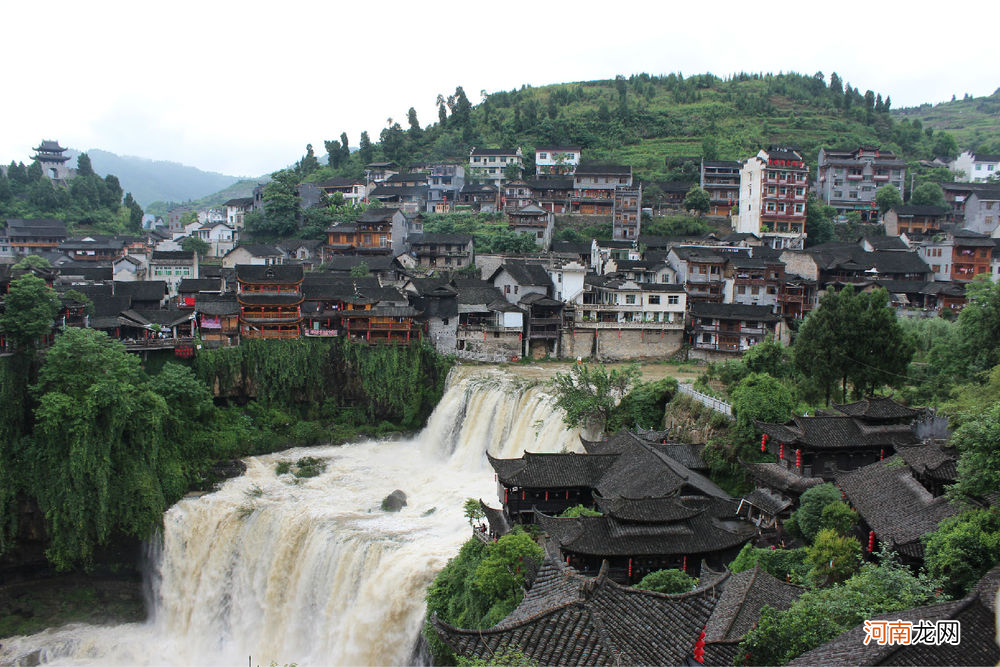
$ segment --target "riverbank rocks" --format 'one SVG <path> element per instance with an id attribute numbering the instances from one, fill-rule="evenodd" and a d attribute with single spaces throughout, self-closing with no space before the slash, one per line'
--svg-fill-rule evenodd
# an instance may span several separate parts
<path id="1" fill-rule="evenodd" d="M 406 495 L 403 491 L 396 489 L 391 493 L 382 501 L 381 506 L 382 511 L 397 512 L 407 505 L 407 499 Z"/>

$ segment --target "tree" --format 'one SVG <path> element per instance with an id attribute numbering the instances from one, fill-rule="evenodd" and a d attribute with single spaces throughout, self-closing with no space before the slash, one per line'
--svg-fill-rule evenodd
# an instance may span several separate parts
<path id="1" fill-rule="evenodd" d="M 808 542 L 812 542 L 820 531 L 824 528 L 823 521 L 823 512 L 828 505 L 841 501 L 841 493 L 832 483 L 825 483 L 811 488 L 804 492 L 800 498 L 800 505 L 793 515 L 796 524 L 802 534 Z"/>
<path id="2" fill-rule="evenodd" d="M 211 245 L 207 242 L 200 238 L 195 236 L 189 236 L 181 241 L 180 245 L 183 250 L 188 251 L 192 251 L 198 254 L 198 256 L 202 258 L 208 255 L 211 250 Z"/>
<path id="3" fill-rule="evenodd" d="M 306 155 L 301 158 L 297 165 L 297 171 L 300 178 L 305 178 L 320 168 L 319 162 L 315 155 L 312 144 L 307 144 L 306 149 Z"/>
<path id="4" fill-rule="evenodd" d="M 675 378 L 663 378 L 656 381 L 638 383 L 621 401 L 614 410 L 608 425 L 609 430 L 615 431 L 621 428 L 636 428 L 659 429 L 663 426 L 665 406 L 677 392 L 678 384 Z"/>
<path id="5" fill-rule="evenodd" d="M 374 149 L 367 131 L 363 131 L 360 136 L 358 155 L 363 165 L 371 164 Z"/>
<path id="6" fill-rule="evenodd" d="M 602 516 L 601 512 L 586 507 L 580 504 L 568 508 L 559 515 L 560 518 L 570 518 L 591 517 Z"/>
<path id="7" fill-rule="evenodd" d="M 463 505 L 464 515 L 469 522 L 470 526 L 474 526 L 476 522 L 480 521 L 484 518 L 485 514 L 480 501 L 474 498 L 467 498 Z"/>
<path id="8" fill-rule="evenodd" d="M 840 501 L 835 501 L 825 506 L 822 511 L 820 521 L 821 530 L 832 530 L 841 535 L 847 535 L 852 531 L 858 520 L 858 514 L 845 503 Z"/>
<path id="9" fill-rule="evenodd" d="M 875 199 L 878 205 L 880 213 L 884 215 L 886 212 L 903 204 L 902 196 L 899 191 L 894 185 L 887 184 L 878 188 L 875 195 Z"/>
<path id="10" fill-rule="evenodd" d="M 129 218 L 127 228 L 131 231 L 136 232 L 142 230 L 142 221 L 144 214 L 143 210 L 139 204 L 134 199 L 130 192 L 125 194 L 122 205 L 128 212 Z"/>
<path id="11" fill-rule="evenodd" d="M 925 564 L 930 575 L 942 579 L 949 594 L 960 598 L 992 567 L 1000 560 L 1000 508 L 994 505 L 987 509 L 970 510 L 957 516 L 948 518 L 940 523 L 938 529 L 923 538 L 925 549 Z"/>
<path id="12" fill-rule="evenodd" d="M 668 594 L 684 593 L 692 590 L 697 584 L 699 580 L 678 569 L 665 569 L 652 572 L 644 577 L 634 588 Z"/>
<path id="13" fill-rule="evenodd" d="M 910 203 L 914 205 L 930 205 L 942 207 L 946 207 L 946 202 L 942 188 L 937 183 L 924 183 L 919 185 L 911 192 Z"/>
<path id="14" fill-rule="evenodd" d="M 801 326 L 793 348 L 796 368 L 805 376 L 809 378 L 823 391 L 828 405 L 833 386 L 840 380 L 843 402 L 847 401 L 847 385 L 851 381 L 857 394 L 871 392 L 883 385 L 898 386 L 905 377 L 905 373 L 914 352 L 911 342 L 905 337 L 894 312 L 888 306 L 888 293 L 881 288 L 871 292 L 856 293 L 851 285 L 838 292 L 829 289 L 821 299 L 819 307 L 809 314 Z"/>
<path id="15" fill-rule="evenodd" d="M 24 351 L 35 346 L 38 340 L 52 331 L 55 318 L 60 310 L 60 302 L 54 290 L 46 285 L 45 281 L 32 273 L 28 273 L 12 281 L 8 292 L 4 299 L 5 310 L 0 317 L 0 326 L 18 351 Z"/>
<path id="16" fill-rule="evenodd" d="M 731 390 L 732 407 L 736 420 L 734 434 L 745 442 L 753 440 L 755 431 L 754 422 L 783 423 L 793 416 L 797 402 L 791 391 L 778 380 L 765 373 L 752 373 L 741 380 L 735 389 Z"/>
<path id="17" fill-rule="evenodd" d="M 697 186 L 693 186 L 686 194 L 684 200 L 684 206 L 687 211 L 696 211 L 700 214 L 704 214 L 709 212 L 711 205 L 711 199 L 709 194 L 703 189 Z"/>
<path id="18" fill-rule="evenodd" d="M 359 278 L 362 277 L 367 277 L 370 275 L 370 271 L 369 266 L 366 262 L 362 261 L 357 264 L 351 268 L 349 272 L 351 277 Z"/>
<path id="19" fill-rule="evenodd" d="M 950 491 L 955 494 L 977 498 L 985 498 L 996 492 L 1000 485 L 1000 449 L 997 445 L 1000 441 L 1000 402 L 996 402 L 988 411 L 970 416 L 954 433 L 952 442 L 959 452 L 958 471 L 958 482 Z"/>
<path id="20" fill-rule="evenodd" d="M 898 563 L 890 551 L 884 550 L 878 554 L 879 564 L 865 563 L 858 572 L 843 584 L 821 589 L 805 591 L 789 609 L 779 612 L 765 605 L 756 627 L 745 636 L 737 652 L 737 664 L 764 665 L 780 665 L 835 638 L 843 632 L 877 615 L 939 602 L 936 590 L 938 583 L 929 577 L 913 575 L 908 568 Z"/>
<path id="21" fill-rule="evenodd" d="M 47 269 L 51 268 L 51 263 L 46 259 L 39 255 L 27 255 L 12 266 L 12 269 L 16 271 L 33 271 L 37 269 Z"/>
<path id="22" fill-rule="evenodd" d="M 335 168 L 339 167 L 342 162 L 342 158 L 341 143 L 337 140 L 324 140 L 324 147 L 327 153 L 327 161 L 329 166 Z"/>
<path id="23" fill-rule="evenodd" d="M 291 235 L 297 227 L 300 208 L 297 191 L 298 178 L 294 170 L 282 170 L 272 174 L 272 180 L 265 185 L 263 195 L 266 225 L 265 233 L 275 236 L 282 237 Z"/>
<path id="24" fill-rule="evenodd" d="M 806 548 L 807 560 L 811 567 L 808 577 L 814 586 L 827 585 L 844 581 L 856 571 L 861 561 L 861 546 L 856 538 L 843 536 L 832 529 L 824 529 L 818 532 L 812 545 Z"/>
<path id="25" fill-rule="evenodd" d="M 515 531 L 505 535 L 492 545 L 488 546 L 486 557 L 478 566 L 473 577 L 473 584 L 486 595 L 494 599 L 504 599 L 513 600 L 520 596 L 528 568 L 539 565 L 545 557 L 544 550 L 524 531 Z"/>
<path id="26" fill-rule="evenodd" d="M 593 366 L 586 364 L 576 365 L 569 373 L 558 373 L 549 381 L 549 385 L 554 391 L 556 405 L 564 410 L 563 420 L 568 426 L 605 429 L 617 404 L 639 380 L 641 372 L 638 365 L 609 369 L 603 365 Z"/>
<path id="27" fill-rule="evenodd" d="M 422 133 L 422 129 L 419 122 L 416 111 L 414 107 L 410 107 L 407 116 L 409 126 L 408 133 L 411 139 L 415 141 L 419 139 Z"/>
<path id="28" fill-rule="evenodd" d="M 79 154 L 77 161 L 77 177 L 83 177 L 95 175 L 89 155 L 85 152 Z"/>
<path id="29" fill-rule="evenodd" d="M 504 169 L 504 178 L 508 181 L 518 180 L 521 176 L 522 167 L 515 162 L 510 162 Z"/>
<path id="30" fill-rule="evenodd" d="M 805 230 L 807 237 L 807 244 L 811 246 L 829 242 L 833 237 L 833 218 L 836 214 L 836 209 L 816 199 L 814 195 L 810 194 L 806 206 L 806 215 Z"/>
<path id="31" fill-rule="evenodd" d="M 89 564 L 97 547 L 106 543 L 116 531 L 144 539 L 160 521 L 166 502 L 156 471 L 161 442 L 161 425 L 167 411 L 166 401 L 148 388 L 137 357 L 127 353 L 122 345 L 102 332 L 90 329 L 69 328 L 59 335 L 47 354 L 32 392 L 37 398 L 33 452 L 35 494 L 47 521 L 50 540 L 46 555 L 61 570 L 78 563 Z"/>

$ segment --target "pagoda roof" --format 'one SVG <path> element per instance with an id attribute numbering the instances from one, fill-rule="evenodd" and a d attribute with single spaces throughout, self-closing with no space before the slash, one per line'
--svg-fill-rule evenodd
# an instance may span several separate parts
<path id="1" fill-rule="evenodd" d="M 914 419 L 922 414 L 925 410 L 906 407 L 889 397 L 880 397 L 870 396 L 862 400 L 847 404 L 833 404 L 836 409 L 846 415 L 868 419 L 880 420 L 885 419 Z"/>
<path id="2" fill-rule="evenodd" d="M 612 516 L 599 516 L 568 518 L 547 516 L 535 510 L 535 521 L 561 551 L 606 558 L 618 556 L 628 557 L 709 554 L 741 545 L 748 541 L 757 530 L 754 525 L 735 517 L 735 502 L 701 497 L 690 501 L 701 504 L 701 511 L 690 517 L 655 523 L 641 523 L 617 519 Z"/>
<path id="3" fill-rule="evenodd" d="M 235 268 L 237 280 L 241 282 L 263 284 L 294 284 L 303 282 L 304 271 L 302 265 L 297 264 L 263 265 L 254 265 L 238 264 Z"/>
<path id="4" fill-rule="evenodd" d="M 236 298 L 235 294 L 229 294 L 219 295 L 203 293 L 198 293 L 195 298 L 195 311 L 201 314 L 214 316 L 227 315 L 238 315 L 240 311 L 239 303 Z"/>
<path id="5" fill-rule="evenodd" d="M 886 459 L 838 476 L 836 481 L 852 505 L 881 541 L 889 543 L 893 548 L 911 557 L 922 558 L 924 549 L 920 538 L 925 534 L 934 531 L 943 519 L 956 515 L 962 510 L 959 505 L 951 502 L 944 496 L 934 497 L 915 477 L 902 456 L 895 455 Z"/>
<path id="6" fill-rule="evenodd" d="M 910 424 L 875 424 L 867 423 L 861 419 L 845 415 L 822 415 L 811 417 L 795 417 L 784 424 L 777 424 L 754 422 L 759 430 L 780 442 L 816 449 L 839 449 L 891 447 L 917 443 L 917 438 Z"/>
<path id="7" fill-rule="evenodd" d="M 38 147 L 32 149 L 38 152 L 63 152 L 67 149 L 60 146 L 57 140 L 43 140 Z"/>
<path id="8" fill-rule="evenodd" d="M 753 569 L 730 575 L 726 581 L 720 598 L 706 624 L 706 643 L 721 641 L 739 641 L 756 625 L 765 604 L 778 611 L 788 609 L 792 604 L 803 593 L 805 589 L 783 582 L 756 566 Z"/>
<path id="9" fill-rule="evenodd" d="M 796 494 L 800 494 L 810 488 L 824 483 L 824 479 L 817 477 L 805 477 L 794 472 L 777 463 L 752 463 L 742 462 L 743 466 L 757 482 L 767 487 Z"/>
<path id="10" fill-rule="evenodd" d="M 657 523 L 677 521 L 690 518 L 705 510 L 698 502 L 685 502 L 680 497 L 672 496 L 661 498 L 630 498 L 620 497 L 605 498 L 596 494 L 594 498 L 600 512 L 607 516 L 624 521 L 644 523 Z"/>
<path id="11" fill-rule="evenodd" d="M 462 657 L 489 659 L 508 648 L 516 649 L 531 661 L 547 665 L 623 665 L 682 664 L 691 654 L 693 647 L 719 596 L 719 590 L 727 575 L 714 579 L 688 593 L 669 595 L 622 586 L 609 579 L 605 568 L 597 578 L 582 577 L 555 563 L 545 563 L 538 572 L 533 586 L 517 609 L 494 628 L 462 630 L 433 617 L 431 621 L 441 639 Z"/>
<path id="12" fill-rule="evenodd" d="M 595 487 L 617 459 L 617 455 L 584 455 L 571 452 L 566 454 L 525 452 L 520 459 L 497 459 L 487 453 L 488 461 L 496 472 L 498 480 L 508 486 L 535 488 L 554 487 Z"/>

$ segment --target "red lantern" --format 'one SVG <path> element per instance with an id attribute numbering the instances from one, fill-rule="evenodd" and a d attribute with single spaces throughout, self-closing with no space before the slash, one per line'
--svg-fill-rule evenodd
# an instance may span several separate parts
<path id="1" fill-rule="evenodd" d="M 884 449 L 880 449 L 880 461 L 884 460 Z"/>
<path id="2" fill-rule="evenodd" d="M 693 652 L 693 656 L 696 661 L 703 664 L 704 663 L 705 641 L 706 634 L 703 628 L 696 642 Z"/>
<path id="3" fill-rule="evenodd" d="M 870 530 L 869 535 L 868 548 L 868 552 L 871 553 L 874 551 L 875 541 L 875 532 Z"/>
<path id="4" fill-rule="evenodd" d="M 766 445 L 768 441 L 768 436 L 766 433 L 762 435 L 761 442 L 761 452 L 765 452 L 766 450 Z"/>
<path id="5" fill-rule="evenodd" d="M 632 560 L 630 557 L 628 560 L 628 564 L 627 573 L 629 578 L 631 578 L 632 574 Z"/>
<path id="6" fill-rule="evenodd" d="M 505 491 L 504 496 L 504 502 L 505 504 L 508 503 L 509 491 L 510 490 L 505 488 L 504 491 Z"/>
<path id="7" fill-rule="evenodd" d="M 802 465 L 801 449 L 796 449 L 796 467 L 801 469 Z"/>
<path id="8" fill-rule="evenodd" d="M 682 569 L 686 574 L 687 564 L 687 560 L 686 556 L 687 555 L 683 556 L 682 565 Z"/>
<path id="9" fill-rule="evenodd" d="M 784 459 L 784 443 L 779 443 L 779 461 Z"/>

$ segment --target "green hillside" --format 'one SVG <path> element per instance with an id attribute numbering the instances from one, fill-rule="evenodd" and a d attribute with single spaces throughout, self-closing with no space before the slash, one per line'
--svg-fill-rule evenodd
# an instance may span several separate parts
<path id="1" fill-rule="evenodd" d="M 402 116 L 407 127 L 396 121 L 375 138 L 361 137 L 360 149 L 348 155 L 343 151 L 343 137 L 325 143 L 333 167 L 299 169 L 300 174 L 315 179 L 336 175 L 361 177 L 365 163 L 383 158 L 404 165 L 423 160 L 467 160 L 470 147 L 522 146 L 531 175 L 534 147 L 544 145 L 581 145 L 586 159 L 630 163 L 642 179 L 667 180 L 684 175 L 667 166 L 669 156 L 703 156 L 710 159 L 744 159 L 770 144 L 795 145 L 814 163 L 819 148 L 877 144 L 914 162 L 943 153 L 957 153 L 957 146 L 947 133 L 928 132 L 904 119 L 898 122 L 892 118 L 889 94 L 860 90 L 834 75 L 740 74 L 724 79 L 709 74 L 687 77 L 677 74 L 658 76 L 642 74 L 608 80 L 550 85 L 489 94 L 478 105 L 472 105 L 461 87 L 450 98 L 440 100 L 439 122 L 423 127 L 413 110 Z M 301 165 L 311 165 L 315 160 L 307 155 Z"/>
<path id="2" fill-rule="evenodd" d="M 918 120 L 926 127 L 930 127 L 936 130 L 945 130 L 952 134 L 962 150 L 969 149 L 990 153 L 1000 153 L 1000 88 L 991 95 L 984 97 L 968 97 L 934 105 L 924 104 L 917 107 L 901 109 L 893 112 L 893 116 L 898 119 Z"/>
<path id="3" fill-rule="evenodd" d="M 270 181 L 270 176 L 257 179 L 241 180 L 219 191 L 198 199 L 181 201 L 154 201 L 145 208 L 145 212 L 153 215 L 164 216 L 174 206 L 182 205 L 197 210 L 209 208 L 217 208 L 230 199 L 247 197 L 251 197 L 254 187 L 259 183 Z"/>

